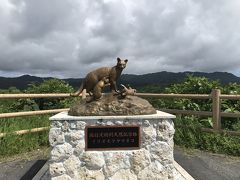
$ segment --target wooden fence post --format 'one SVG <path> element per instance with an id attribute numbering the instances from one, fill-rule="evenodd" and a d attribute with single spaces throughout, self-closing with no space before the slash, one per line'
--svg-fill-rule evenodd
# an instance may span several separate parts
<path id="1" fill-rule="evenodd" d="M 220 107 L 220 102 L 221 104 L 220 96 L 221 92 L 220 89 L 213 89 L 212 92 L 212 112 L 213 128 L 214 130 L 219 131 L 221 130 L 221 121 L 220 110 L 221 112 Z"/>

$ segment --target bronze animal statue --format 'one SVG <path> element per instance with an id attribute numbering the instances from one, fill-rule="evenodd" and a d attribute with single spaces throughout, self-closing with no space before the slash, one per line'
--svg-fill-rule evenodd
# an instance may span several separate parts
<path id="1" fill-rule="evenodd" d="M 119 93 L 118 89 L 117 88 L 116 82 L 119 78 L 121 74 L 123 69 L 125 68 L 128 61 L 127 59 L 123 60 L 122 60 L 119 58 L 117 58 L 117 65 L 113 67 L 103 67 L 95 70 L 87 74 L 80 87 L 75 93 L 71 94 L 71 96 L 78 96 L 82 93 L 85 88 L 86 92 L 87 94 L 88 92 L 91 96 L 92 95 L 95 87 L 98 83 L 100 81 L 104 78 L 108 78 L 111 91 L 116 92 L 114 93 Z"/>
<path id="2" fill-rule="evenodd" d="M 128 95 L 135 95 L 136 91 L 136 89 L 132 89 L 128 84 L 128 87 L 127 87 L 122 84 L 120 85 L 124 88 L 120 91 L 120 94 L 121 98 L 124 98 Z"/>

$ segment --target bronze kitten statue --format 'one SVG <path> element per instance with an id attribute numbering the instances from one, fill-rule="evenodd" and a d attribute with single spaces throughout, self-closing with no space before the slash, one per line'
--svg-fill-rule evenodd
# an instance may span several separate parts
<path id="1" fill-rule="evenodd" d="M 86 102 L 90 102 L 94 100 L 97 101 L 101 99 L 102 95 L 102 91 L 105 86 L 109 85 L 109 79 L 106 77 L 103 78 L 103 79 L 98 82 L 95 86 L 89 99 L 86 100 Z M 84 96 L 82 96 L 83 98 L 81 99 L 84 99 Z"/>

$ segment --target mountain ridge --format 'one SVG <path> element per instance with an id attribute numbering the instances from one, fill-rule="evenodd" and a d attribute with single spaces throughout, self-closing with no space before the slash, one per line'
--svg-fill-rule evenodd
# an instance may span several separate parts
<path id="1" fill-rule="evenodd" d="M 130 84 L 133 88 L 138 88 L 149 85 L 159 85 L 163 87 L 165 87 L 175 83 L 179 83 L 181 82 L 186 78 L 187 74 L 190 74 L 194 76 L 210 78 L 208 79 L 213 80 L 218 80 L 223 84 L 227 84 L 231 82 L 233 82 L 240 83 L 240 77 L 235 76 L 231 73 L 225 72 L 214 72 L 210 73 L 200 72 L 193 72 L 189 71 L 181 72 L 173 73 L 175 72 L 160 71 L 162 72 L 157 72 L 144 74 L 140 75 L 130 74 L 122 74 L 119 83 L 126 84 Z M 30 84 L 35 82 L 40 83 L 46 80 L 53 78 L 54 77 L 40 77 L 28 75 L 21 75 L 23 76 L 15 77 L 0 77 L 0 89 L 7 89 L 10 87 L 15 87 L 21 90 L 26 89 L 29 85 Z M 65 79 L 61 79 L 68 83 L 75 88 L 79 87 L 83 79 L 84 78 L 67 78 Z"/>

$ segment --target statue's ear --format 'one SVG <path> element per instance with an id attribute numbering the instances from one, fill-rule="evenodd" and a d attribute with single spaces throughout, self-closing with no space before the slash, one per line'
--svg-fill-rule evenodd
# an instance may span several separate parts
<path id="1" fill-rule="evenodd" d="M 128 61 L 128 59 L 124 60 L 125 63 L 129 62 Z"/>
<path id="2" fill-rule="evenodd" d="M 117 60 L 119 62 L 122 60 L 118 57 Z"/>

